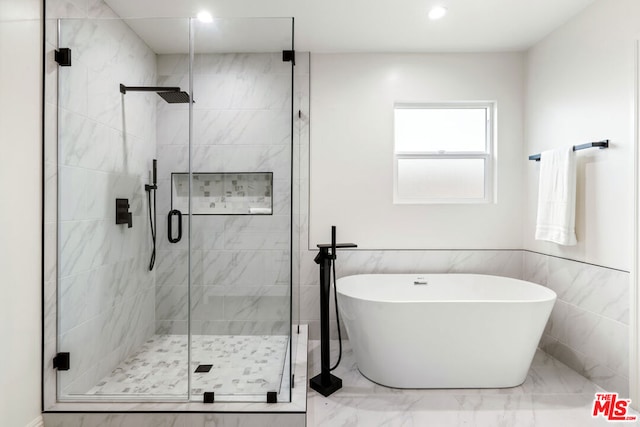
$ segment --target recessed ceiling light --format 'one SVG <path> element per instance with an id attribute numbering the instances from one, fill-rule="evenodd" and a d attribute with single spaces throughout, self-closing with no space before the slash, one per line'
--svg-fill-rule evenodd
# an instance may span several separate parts
<path id="1" fill-rule="evenodd" d="M 447 11 L 446 7 L 440 6 L 435 6 L 429 11 L 428 15 L 429 19 L 433 20 L 437 20 L 442 18 L 446 15 Z"/>
<path id="2" fill-rule="evenodd" d="M 211 14 L 209 12 L 205 11 L 202 11 L 197 14 L 197 19 L 201 22 L 205 23 L 209 23 L 213 22 L 213 18 Z"/>

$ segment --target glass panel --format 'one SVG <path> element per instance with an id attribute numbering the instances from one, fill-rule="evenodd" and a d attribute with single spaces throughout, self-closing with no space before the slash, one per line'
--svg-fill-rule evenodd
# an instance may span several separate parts
<path id="1" fill-rule="evenodd" d="M 451 152 L 470 151 L 481 152 L 486 150 L 487 139 L 486 135 L 487 115 L 487 108 L 407 108 L 397 107 L 394 109 L 395 115 L 395 150 L 401 152 L 435 152 L 442 151 Z"/>
<path id="2" fill-rule="evenodd" d="M 189 44 L 189 19 L 84 20 L 61 20 L 59 46 L 72 49 L 72 67 L 59 67 L 59 146 L 58 351 L 71 353 L 71 370 L 58 372 L 58 400 L 184 400 L 190 396 L 199 402 L 204 391 L 215 391 L 217 400 L 265 401 L 266 392 L 278 392 L 278 401 L 290 400 L 291 355 L 292 209 L 292 62 L 282 62 L 282 50 L 292 50 L 292 19 L 260 19 L 216 20 L 210 26 L 191 20 L 195 43 Z M 240 215 L 194 215 L 194 182 L 205 176 L 243 173 L 270 177 L 270 214 Z M 187 195 L 187 206 L 172 206 L 172 174 L 188 178 L 181 188 Z M 237 181 L 231 195 L 245 191 L 239 186 L 254 184 Z"/>
<path id="3" fill-rule="evenodd" d="M 204 392 L 215 392 L 215 401 L 266 401 L 266 392 L 278 392 L 278 401 L 289 401 L 291 311 L 292 179 L 292 64 L 282 60 L 282 50 L 292 50 L 292 19 L 218 19 L 209 24 L 194 20 L 193 117 L 191 193 L 194 197 L 203 173 L 217 174 L 266 173 L 272 175 L 272 215 L 227 214 L 223 215 L 192 215 L 191 274 L 191 343 L 193 350 L 191 365 L 192 400 L 200 401 Z M 181 82 L 189 75 L 185 72 L 167 77 Z M 212 365 L 208 372 L 195 372 L 199 365 Z M 191 198 L 191 211 L 195 213 L 197 199 Z"/>
<path id="4" fill-rule="evenodd" d="M 399 159 L 397 166 L 397 195 L 400 199 L 407 200 L 415 199 L 422 200 L 476 199 L 484 199 L 485 169 L 485 159 Z"/>
<path id="5" fill-rule="evenodd" d="M 59 47 L 72 49 L 72 66 L 59 68 L 58 129 L 58 237 L 58 352 L 70 352 L 70 370 L 58 372 L 58 400 L 186 400 L 188 395 L 188 268 L 188 234 L 177 244 L 168 243 L 166 218 L 168 204 L 163 203 L 162 194 L 170 194 L 170 170 L 186 170 L 188 150 L 172 144 L 188 140 L 188 111 L 183 104 L 168 104 L 153 90 L 149 92 L 139 89 L 166 85 L 161 77 L 187 63 L 166 63 L 158 60 L 166 48 L 188 51 L 188 19 L 119 20 L 66 19 L 59 22 Z M 172 44 L 168 47 L 136 29 L 158 27 Z M 153 159 L 160 159 L 155 175 Z M 117 213 L 117 199 L 121 199 L 121 212 Z M 157 197 L 153 176 L 157 177 Z M 186 81 L 176 85 L 185 88 Z M 153 209 L 157 200 L 158 214 Z"/>

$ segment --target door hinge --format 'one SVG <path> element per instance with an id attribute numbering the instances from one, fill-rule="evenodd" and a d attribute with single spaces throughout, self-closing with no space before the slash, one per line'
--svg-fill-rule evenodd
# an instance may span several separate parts
<path id="1" fill-rule="evenodd" d="M 62 353 L 57 353 L 57 354 L 53 359 L 53 365 L 54 369 L 56 369 L 60 371 L 66 371 L 70 369 L 70 353 L 66 352 L 60 352 Z"/>
<path id="2" fill-rule="evenodd" d="M 295 51 L 293 50 L 283 50 L 282 53 L 282 58 L 283 62 L 293 62 L 294 67 L 295 65 Z"/>
<path id="3" fill-rule="evenodd" d="M 71 66 L 71 49 L 69 48 L 61 48 L 55 51 L 55 61 L 61 66 Z"/>
<path id="4" fill-rule="evenodd" d="M 277 392 L 273 392 L 267 392 L 267 403 L 277 403 Z"/>

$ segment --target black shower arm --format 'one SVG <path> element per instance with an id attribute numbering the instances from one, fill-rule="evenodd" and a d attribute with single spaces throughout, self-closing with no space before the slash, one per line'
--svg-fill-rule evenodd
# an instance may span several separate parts
<path id="1" fill-rule="evenodd" d="M 120 83 L 120 92 L 126 95 L 127 91 L 146 92 L 179 92 L 181 91 L 180 87 L 163 87 L 141 86 L 126 86 Z"/>

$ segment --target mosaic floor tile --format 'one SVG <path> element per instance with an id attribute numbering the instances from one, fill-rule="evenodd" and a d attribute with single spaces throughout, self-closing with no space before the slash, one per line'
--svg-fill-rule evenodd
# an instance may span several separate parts
<path id="1" fill-rule="evenodd" d="M 269 391 L 279 391 L 289 340 L 289 336 L 221 336 L 193 335 L 192 340 L 192 349 L 191 372 L 195 371 L 200 365 L 212 365 L 210 372 L 193 372 L 192 377 L 192 395 L 201 395 L 205 392 L 214 392 L 218 394 L 264 394 Z M 94 395 L 150 394 L 157 395 L 186 395 L 188 384 L 188 343 L 186 335 L 156 335 L 150 339 L 136 352 L 126 359 L 106 377 L 101 380 L 87 393 Z"/>

